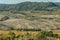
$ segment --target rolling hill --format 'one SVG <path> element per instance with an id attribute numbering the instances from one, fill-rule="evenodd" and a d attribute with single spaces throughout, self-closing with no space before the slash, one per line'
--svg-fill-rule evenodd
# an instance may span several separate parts
<path id="1" fill-rule="evenodd" d="M 53 2 L 22 2 L 22 3 L 17 3 L 17 4 L 0 4 L 0 10 L 2 10 L 2 11 L 5 10 L 5 11 L 16 10 L 16 11 L 31 11 L 31 10 L 36 10 L 36 11 L 38 10 L 41 11 L 41 10 L 51 10 L 55 8 L 57 8 L 60 7 L 60 5 L 59 5 L 60 3 L 53 3 Z M 51 8 L 53 8 L 51 9 Z M 50 8 L 50 9 L 49 9 Z"/>
<path id="2" fill-rule="evenodd" d="M 11 4 L 0 4 L 0 29 L 5 30 L 19 29 L 32 29 L 39 30 L 37 29 L 41 30 L 39 29 L 44 30 L 51 30 L 60 29 L 60 3 L 46 2 L 21 2 L 23 3 Z"/>

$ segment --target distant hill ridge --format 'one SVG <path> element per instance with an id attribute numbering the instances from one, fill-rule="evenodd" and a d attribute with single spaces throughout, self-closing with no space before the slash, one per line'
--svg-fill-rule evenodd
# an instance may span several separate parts
<path id="1" fill-rule="evenodd" d="M 14 10 L 21 11 L 25 11 L 36 10 L 40 10 L 38 11 L 45 10 L 50 10 L 47 8 L 51 8 L 54 9 L 56 6 L 56 8 L 60 7 L 60 3 L 47 2 L 21 2 L 23 3 L 11 4 L 0 4 L 0 10 L 4 11 L 9 10 L 7 11 Z M 53 7 L 54 8 L 52 8 L 52 7 Z"/>

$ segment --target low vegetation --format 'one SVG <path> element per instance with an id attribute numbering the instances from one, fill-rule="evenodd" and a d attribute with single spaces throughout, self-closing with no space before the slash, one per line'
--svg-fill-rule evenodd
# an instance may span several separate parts
<path id="1" fill-rule="evenodd" d="M 52 31 L 16 31 L 16 30 L 10 30 L 10 31 L 2 31 L 0 30 L 0 40 L 57 40 L 58 38 L 60 38 L 60 36 L 58 34 L 53 34 L 53 32 Z M 5 32 L 5 33 L 4 33 Z M 59 40 L 60 40 L 60 39 Z"/>

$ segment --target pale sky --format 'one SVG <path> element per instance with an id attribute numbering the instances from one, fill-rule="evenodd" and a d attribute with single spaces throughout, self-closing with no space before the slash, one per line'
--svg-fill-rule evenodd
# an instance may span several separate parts
<path id="1" fill-rule="evenodd" d="M 0 0 L 0 5 L 1 3 L 6 4 L 14 4 L 23 2 L 27 1 L 38 2 L 60 2 L 60 0 Z"/>

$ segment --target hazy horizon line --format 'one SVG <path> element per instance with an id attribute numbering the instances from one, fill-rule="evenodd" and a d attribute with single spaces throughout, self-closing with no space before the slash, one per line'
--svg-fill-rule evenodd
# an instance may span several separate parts
<path id="1" fill-rule="evenodd" d="M 1 4 L 17 4 L 22 3 L 24 2 L 20 2 L 16 3 L 0 3 Z M 32 1 L 23 1 L 26 2 L 34 2 Z M 60 3 L 60 2 L 52 2 L 55 3 Z M 39 2 L 40 2 L 40 1 L 39 0 Z"/>

